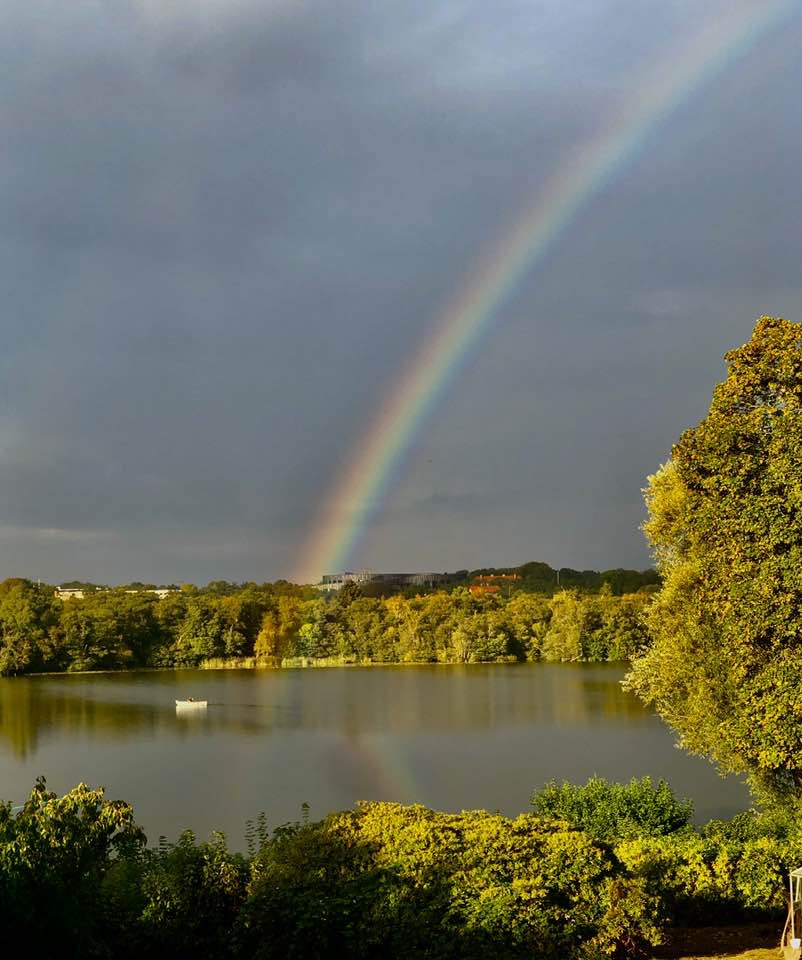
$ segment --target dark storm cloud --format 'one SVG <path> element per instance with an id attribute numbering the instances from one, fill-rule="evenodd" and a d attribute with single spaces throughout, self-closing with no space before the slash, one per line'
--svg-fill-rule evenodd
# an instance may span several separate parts
<path id="1" fill-rule="evenodd" d="M 1 36 L 0 273 L 4 304 L 0 361 L 0 457 L 2 574 L 129 579 L 268 578 L 287 573 L 324 500 L 387 389 L 428 336 L 437 314 L 557 165 L 600 129 L 649 63 L 696 22 L 699 5 L 502 0 L 393 3 L 139 0 L 125 4 L 6 4 Z M 733 67 L 687 103 L 651 138 L 638 162 L 592 204 L 515 296 L 430 425 L 355 562 L 376 567 L 454 567 L 537 558 L 580 566 L 647 562 L 639 532 L 639 489 L 685 424 L 702 413 L 724 350 L 745 337 L 755 314 L 767 310 L 802 317 L 797 269 L 799 133 L 791 91 L 799 90 L 796 24 Z"/>

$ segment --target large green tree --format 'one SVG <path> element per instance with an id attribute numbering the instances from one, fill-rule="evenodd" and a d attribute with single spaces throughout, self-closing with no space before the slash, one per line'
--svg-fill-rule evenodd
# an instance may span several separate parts
<path id="1" fill-rule="evenodd" d="M 715 760 L 722 770 L 748 774 L 753 785 L 765 795 L 802 798 L 802 462 L 802 325 L 766 316 L 757 322 L 750 342 L 726 355 L 729 375 L 715 390 L 708 415 L 679 439 L 668 462 L 650 480 L 645 495 L 650 518 L 645 526 L 665 582 L 648 614 L 653 643 L 647 652 L 635 661 L 627 683 L 678 731 L 683 747 Z"/>
<path id="2" fill-rule="evenodd" d="M 58 616 L 53 600 L 53 590 L 20 578 L 14 578 L 0 582 L 0 675 L 25 672 L 29 670 L 53 668 L 54 664 L 54 637 Z"/>

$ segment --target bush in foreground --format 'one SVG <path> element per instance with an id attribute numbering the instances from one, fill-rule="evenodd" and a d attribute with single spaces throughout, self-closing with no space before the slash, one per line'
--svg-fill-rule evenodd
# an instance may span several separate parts
<path id="1" fill-rule="evenodd" d="M 144 835 L 135 824 L 131 807 L 123 802 L 104 800 L 102 790 L 91 790 L 83 783 L 62 797 L 47 791 L 45 781 L 40 778 L 20 812 L 14 814 L 9 803 L 0 803 L 0 928 L 7 944 L 25 944 L 30 956 L 93 956 L 106 937 L 107 904 L 103 895 L 103 881 L 114 860 L 136 859 L 145 841 Z"/>
<path id="2" fill-rule="evenodd" d="M 628 877 L 607 848 L 577 830 L 527 814 L 512 820 L 482 812 L 443 814 L 419 807 L 370 802 L 355 812 L 336 814 L 267 843 L 255 859 L 246 912 L 246 927 L 251 949 L 246 955 L 261 958 L 347 956 L 351 957 L 504 958 L 539 957 L 548 960 L 610 956 L 633 957 L 658 938 L 657 900 L 648 896 L 642 881 Z"/>
<path id="3" fill-rule="evenodd" d="M 550 785 L 534 797 L 538 812 L 511 819 L 485 812 L 437 813 L 422 807 L 372 802 L 314 823 L 290 824 L 268 833 L 260 821 L 257 847 L 246 857 L 229 851 L 221 834 L 201 844 L 188 832 L 176 843 L 146 849 L 130 808 L 82 785 L 61 798 L 47 791 L 41 780 L 20 812 L 0 804 L 0 923 L 9 942 L 25 943 L 39 957 L 134 958 L 149 956 L 231 958 L 235 960 L 313 960 L 339 956 L 370 958 L 593 960 L 647 957 L 668 923 L 707 923 L 777 915 L 783 911 L 787 870 L 802 862 L 802 831 L 793 823 L 750 813 L 697 830 L 689 824 L 690 805 L 676 800 L 667 785 L 635 781 L 623 787 L 594 779 L 582 787 Z"/>
<path id="4" fill-rule="evenodd" d="M 627 784 L 612 783 L 599 777 L 591 777 L 583 787 L 567 782 L 559 783 L 552 781 L 532 796 L 531 801 L 538 815 L 558 819 L 564 819 L 598 839 L 611 842 L 620 838 L 645 835 L 660 836 L 671 834 L 688 826 L 693 815 L 693 803 L 686 799 L 678 800 L 668 784 L 661 780 L 655 787 L 650 777 L 634 778 Z"/>

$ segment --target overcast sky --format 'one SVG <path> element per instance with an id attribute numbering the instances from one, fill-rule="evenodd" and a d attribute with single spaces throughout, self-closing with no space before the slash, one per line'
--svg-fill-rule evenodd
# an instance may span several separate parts
<path id="1" fill-rule="evenodd" d="M 0 576 L 127 581 L 267 580 L 290 573 L 333 485 L 388 390 L 432 333 L 436 318 L 545 180 L 604 126 L 656 58 L 730 4 L 689 0 L 112 0 L 5 0 L 0 15 L 0 317 Z M 577 567 L 647 566 L 641 489 L 680 432 L 704 414 L 726 350 L 744 341 L 761 312 L 802 320 L 802 125 L 800 119 L 802 17 L 797 15 L 692 94 L 652 133 L 635 160 L 588 206 L 519 287 L 422 433 L 352 562 L 378 570 L 450 569 L 538 560 Z"/>

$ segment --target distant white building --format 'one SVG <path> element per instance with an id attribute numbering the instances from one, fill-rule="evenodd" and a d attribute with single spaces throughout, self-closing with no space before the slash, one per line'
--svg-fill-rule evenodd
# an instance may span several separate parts
<path id="1" fill-rule="evenodd" d="M 170 594 L 178 592 L 174 589 L 168 588 L 148 588 L 150 589 L 138 590 L 129 589 L 125 593 L 133 594 L 144 593 L 148 593 L 156 595 L 161 599 L 163 599 Z"/>
<path id="2" fill-rule="evenodd" d="M 88 594 L 83 588 L 61 587 L 57 587 L 54 594 L 57 597 L 62 600 L 73 599 L 82 599 Z M 134 594 L 147 593 L 156 595 L 159 599 L 163 599 L 169 595 L 178 592 L 174 589 L 168 588 L 148 588 L 140 590 L 132 589 L 128 589 L 124 592 L 128 594 Z M 90 592 L 97 593 L 102 592 L 109 588 L 99 588 Z"/>
<path id="3" fill-rule="evenodd" d="M 355 572 L 347 571 L 337 574 L 323 575 L 321 583 L 317 585 L 319 589 L 330 591 L 340 590 L 347 583 L 367 583 L 374 579 L 375 575 L 369 570 Z"/>
<path id="4" fill-rule="evenodd" d="M 377 573 L 367 570 L 357 572 L 346 571 L 342 573 L 323 575 L 321 583 L 316 585 L 319 590 L 333 591 L 340 590 L 346 583 L 377 583 L 401 587 L 413 587 L 417 586 L 428 587 L 450 583 L 453 579 L 452 575 L 429 572 L 403 573 Z"/>
<path id="5" fill-rule="evenodd" d="M 84 590 L 80 588 L 67 588 L 57 587 L 54 594 L 58 598 L 63 600 L 72 599 L 82 599 L 84 596 Z"/>

